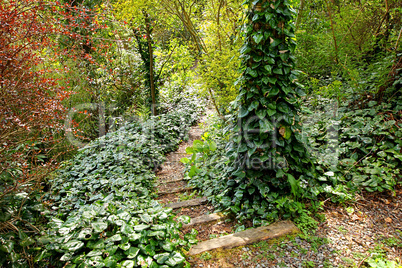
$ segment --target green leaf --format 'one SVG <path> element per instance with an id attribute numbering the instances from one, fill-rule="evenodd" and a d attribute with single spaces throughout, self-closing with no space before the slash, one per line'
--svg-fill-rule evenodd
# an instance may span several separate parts
<path id="1" fill-rule="evenodd" d="M 130 235 L 128 234 L 134 233 L 134 231 L 133 227 L 126 223 L 124 223 L 121 228 L 121 232 L 125 235 Z"/>
<path id="2" fill-rule="evenodd" d="M 185 215 L 182 215 L 178 217 L 177 220 L 179 222 L 183 222 L 181 223 L 186 224 L 190 223 L 191 219 L 189 216 Z"/>
<path id="3" fill-rule="evenodd" d="M 130 233 L 132 234 L 128 234 L 129 241 L 135 241 L 141 238 L 141 234 L 135 233 Z"/>
<path id="4" fill-rule="evenodd" d="M 261 120 L 265 118 L 266 114 L 266 110 L 264 109 L 260 109 L 262 110 L 258 110 L 257 109 L 256 114 L 259 118 L 260 120 L 261 118 Z"/>
<path id="5" fill-rule="evenodd" d="M 269 74 L 272 74 L 272 66 L 270 65 L 266 65 L 264 66 L 265 70 L 267 70 Z"/>
<path id="6" fill-rule="evenodd" d="M 125 254 L 127 254 L 127 258 L 130 259 L 131 259 L 135 258 L 138 254 L 140 250 L 139 248 L 135 247 L 130 247 L 126 252 L 125 250 Z"/>
<path id="7" fill-rule="evenodd" d="M 301 144 L 294 144 L 293 146 L 294 150 L 298 151 L 299 152 L 304 152 L 305 149 L 303 145 Z"/>
<path id="8" fill-rule="evenodd" d="M 144 224 L 141 224 L 133 226 L 134 230 L 137 231 L 141 231 L 149 228 L 150 226 L 151 225 Z"/>
<path id="9" fill-rule="evenodd" d="M 194 151 L 193 147 L 187 147 L 186 149 L 186 153 L 189 154 L 193 154 L 194 152 Z"/>
<path id="10" fill-rule="evenodd" d="M 266 120 L 260 120 L 259 123 L 260 129 L 260 133 L 264 133 L 272 131 L 274 129 L 274 125 L 273 127 L 272 123 L 265 119 Z"/>
<path id="11" fill-rule="evenodd" d="M 81 241 L 75 240 L 71 240 L 73 241 L 70 241 L 63 245 L 62 248 L 63 249 L 67 250 L 71 252 L 75 251 L 79 249 L 84 246 L 84 243 Z"/>
<path id="12" fill-rule="evenodd" d="M 67 252 L 69 253 L 65 253 L 60 259 L 62 261 L 67 261 L 72 259 L 73 257 L 73 252 Z"/>
<path id="13" fill-rule="evenodd" d="M 277 82 L 277 78 L 275 77 L 267 77 L 268 82 L 272 84 L 275 84 Z"/>
<path id="14" fill-rule="evenodd" d="M 108 256 L 104 261 L 105 266 L 108 267 L 116 267 L 117 263 L 117 258 L 116 260 L 115 256 Z"/>
<path id="15" fill-rule="evenodd" d="M 285 114 L 288 114 L 291 110 L 286 103 L 282 102 L 278 104 L 277 105 L 277 109 L 281 112 Z"/>
<path id="16" fill-rule="evenodd" d="M 217 144 L 213 141 L 211 141 L 210 144 L 210 150 L 212 151 L 216 151 L 217 147 Z"/>
<path id="17" fill-rule="evenodd" d="M 267 108 L 267 112 L 268 116 L 272 116 L 272 115 L 276 114 L 276 110 L 268 109 Z"/>
<path id="18" fill-rule="evenodd" d="M 191 166 L 191 168 L 188 174 L 188 175 L 190 178 L 194 177 L 197 173 L 197 169 L 195 165 Z"/>
<path id="19" fill-rule="evenodd" d="M 110 237 L 105 240 L 106 243 L 111 242 L 121 241 L 122 239 L 121 235 L 120 234 L 116 234 Z"/>
<path id="20" fill-rule="evenodd" d="M 259 102 L 257 101 L 256 101 L 252 102 L 252 103 L 248 108 L 249 112 L 250 111 L 257 109 L 259 105 Z"/>
<path id="21" fill-rule="evenodd" d="M 95 241 L 88 241 L 87 245 L 86 246 L 87 248 L 94 249 L 102 249 L 106 246 L 105 245 L 103 240 L 99 240 Z"/>
<path id="22" fill-rule="evenodd" d="M 254 78 L 256 78 L 258 76 L 258 72 L 257 71 L 253 69 L 248 67 L 246 70 L 246 72 L 252 76 Z"/>
<path id="23" fill-rule="evenodd" d="M 257 35 L 253 35 L 253 38 L 257 45 L 258 44 L 262 41 L 262 40 L 264 36 L 262 35 L 264 34 L 255 34 Z"/>
<path id="24" fill-rule="evenodd" d="M 203 141 L 199 140 L 195 140 L 193 143 L 193 147 L 195 152 L 203 152 L 203 149 L 204 145 Z"/>
<path id="25" fill-rule="evenodd" d="M 165 232 L 163 231 L 152 231 L 154 232 L 150 232 L 149 231 L 148 236 L 152 237 L 155 236 L 159 238 L 164 238 L 165 236 Z"/>
<path id="26" fill-rule="evenodd" d="M 166 251 L 171 252 L 175 249 L 175 245 L 171 242 L 170 241 L 166 241 L 162 246 L 162 248 Z"/>
<path id="27" fill-rule="evenodd" d="M 108 226 L 108 224 L 104 222 L 93 222 L 92 224 L 91 222 L 92 228 L 93 228 L 95 232 L 99 233 L 104 231 Z"/>
<path id="28" fill-rule="evenodd" d="M 240 52 L 241 54 L 245 54 L 251 51 L 251 47 L 249 46 L 247 45 L 249 44 L 245 44 L 241 49 Z"/>
<path id="29" fill-rule="evenodd" d="M 13 241 L 6 241 L 0 246 L 0 250 L 6 253 L 11 253 L 13 251 L 15 242 Z"/>
<path id="30" fill-rule="evenodd" d="M 109 246 L 105 249 L 105 253 L 109 254 L 107 255 L 111 255 L 115 254 L 116 250 L 117 252 L 118 246 L 116 245 L 111 245 L 113 246 Z"/>
<path id="31" fill-rule="evenodd" d="M 188 164 L 190 161 L 188 158 L 184 157 L 185 158 L 181 158 L 180 161 L 181 162 L 184 164 Z"/>
<path id="32" fill-rule="evenodd" d="M 276 96 L 279 92 L 279 88 L 275 87 L 271 87 L 267 92 L 264 92 L 265 94 L 268 93 L 268 96 Z"/>
<path id="33" fill-rule="evenodd" d="M 173 267 L 178 265 L 184 262 L 185 260 L 185 259 L 181 254 L 177 252 L 172 252 L 167 261 L 165 263 L 168 265 Z"/>
<path id="34" fill-rule="evenodd" d="M 251 196 L 255 191 L 256 188 L 254 187 L 250 187 L 249 186 L 248 191 Z"/>
<path id="35" fill-rule="evenodd" d="M 164 264 L 167 259 L 169 258 L 170 254 L 168 253 L 163 253 L 159 254 L 156 254 L 154 257 L 154 258 L 158 264 Z"/>
<path id="36" fill-rule="evenodd" d="M 128 243 L 120 244 L 117 246 L 122 249 L 124 251 L 128 250 L 131 246 L 130 243 L 126 242 Z"/>
<path id="37" fill-rule="evenodd" d="M 122 262 L 121 263 L 121 267 L 124 268 L 131 268 L 135 267 L 135 262 L 131 260 L 126 260 Z"/>
<path id="38" fill-rule="evenodd" d="M 282 40 L 280 39 L 274 39 L 274 40 L 270 45 L 271 47 L 275 47 L 282 43 Z"/>
<path id="39" fill-rule="evenodd" d="M 272 18 L 273 18 L 274 14 L 270 13 L 267 12 L 265 15 L 265 17 L 268 23 Z"/>
<path id="40" fill-rule="evenodd" d="M 283 73 L 282 68 L 274 68 L 273 71 L 274 74 L 277 74 L 282 75 Z"/>
<path id="41" fill-rule="evenodd" d="M 91 251 L 85 256 L 90 257 L 99 256 L 103 254 L 103 251 L 98 249 L 96 249 Z"/>
<path id="42" fill-rule="evenodd" d="M 243 105 L 240 109 L 239 114 L 239 118 L 242 118 L 248 115 L 249 114 L 249 110 L 245 107 Z"/>
<path id="43" fill-rule="evenodd" d="M 35 240 L 33 239 L 34 238 L 28 237 L 26 238 L 20 242 L 20 246 L 25 247 L 29 246 L 35 243 Z"/>
<path id="44" fill-rule="evenodd" d="M 288 181 L 291 187 L 291 191 L 294 196 L 296 197 L 298 193 L 298 188 L 299 188 L 297 180 L 292 176 L 294 175 L 288 174 L 287 173 Z"/>
<path id="45" fill-rule="evenodd" d="M 265 56 L 264 59 L 265 60 L 267 64 L 271 65 L 271 66 L 275 64 L 275 59 L 271 57 L 267 56 Z"/>

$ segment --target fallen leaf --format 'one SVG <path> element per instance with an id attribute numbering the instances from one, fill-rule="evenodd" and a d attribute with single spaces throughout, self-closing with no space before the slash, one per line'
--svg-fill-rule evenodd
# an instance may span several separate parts
<path id="1" fill-rule="evenodd" d="M 385 219 L 385 222 L 390 223 L 392 223 L 392 219 L 389 217 Z"/>

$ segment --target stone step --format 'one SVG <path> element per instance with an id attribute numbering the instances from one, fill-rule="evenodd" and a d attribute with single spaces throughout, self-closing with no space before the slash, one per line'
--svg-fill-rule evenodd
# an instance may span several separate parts
<path id="1" fill-rule="evenodd" d="M 240 232 L 201 242 L 196 245 L 192 246 L 187 255 L 196 255 L 201 253 L 207 251 L 220 248 L 230 248 L 252 244 L 261 241 L 270 239 L 277 238 L 284 235 L 294 233 L 299 231 L 297 227 L 290 221 L 280 221 L 267 226 L 250 229 Z"/>
<path id="2" fill-rule="evenodd" d="M 201 205 L 207 202 L 207 198 L 206 197 L 202 197 L 202 198 L 193 199 L 180 202 L 167 204 L 166 206 L 174 209 L 188 207 L 192 206 L 196 206 Z"/>
<path id="3" fill-rule="evenodd" d="M 204 215 L 197 217 L 191 219 L 190 223 L 182 225 L 184 226 L 182 227 L 190 227 L 198 224 L 202 224 L 225 219 L 229 216 L 222 214 L 224 213 L 211 213 L 213 214 Z"/>
<path id="4" fill-rule="evenodd" d="M 161 191 L 157 193 L 159 195 L 163 195 L 175 193 L 183 192 L 195 189 L 194 187 L 185 187 L 181 188 L 177 188 L 172 190 L 166 191 Z"/>

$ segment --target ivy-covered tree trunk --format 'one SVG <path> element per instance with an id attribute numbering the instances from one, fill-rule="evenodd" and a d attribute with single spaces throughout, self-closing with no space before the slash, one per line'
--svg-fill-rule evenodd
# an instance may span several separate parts
<path id="1" fill-rule="evenodd" d="M 299 113 L 300 109 L 300 97 L 304 95 L 303 91 L 295 85 L 296 75 L 293 52 L 295 48 L 294 26 L 291 22 L 293 13 L 287 0 L 248 0 L 248 22 L 245 33 L 245 43 L 241 50 L 243 74 L 240 79 L 241 87 L 236 103 L 238 110 L 237 124 L 234 128 L 236 134 L 233 142 L 229 143 L 228 153 L 232 161 L 232 175 L 228 182 L 232 190 L 229 194 L 233 196 L 231 208 L 237 213 L 249 215 L 254 213 L 266 217 L 271 202 L 278 200 L 278 196 L 301 196 L 304 192 L 302 188 L 309 185 L 309 178 L 314 177 L 314 168 L 309 155 L 302 141 L 301 128 Z"/>

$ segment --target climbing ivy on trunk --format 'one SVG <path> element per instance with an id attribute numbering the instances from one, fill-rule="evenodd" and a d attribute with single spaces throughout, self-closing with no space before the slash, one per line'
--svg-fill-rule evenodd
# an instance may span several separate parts
<path id="1" fill-rule="evenodd" d="M 235 105 L 238 110 L 237 120 L 234 126 L 235 135 L 232 142 L 228 143 L 228 154 L 231 161 L 231 176 L 228 181 L 230 189 L 228 193 L 231 197 L 231 207 L 234 212 L 249 215 L 256 213 L 266 216 L 266 208 L 281 196 L 296 197 L 307 196 L 311 197 L 318 193 L 314 181 L 316 171 L 312 163 L 311 158 L 303 143 L 299 113 L 300 109 L 300 99 L 304 94 L 303 90 L 297 86 L 293 52 L 296 46 L 292 18 L 294 13 L 287 0 L 246 0 L 245 3 L 248 8 L 248 22 L 245 28 L 245 42 L 241 50 L 243 73 L 238 82 L 241 86 Z"/>

